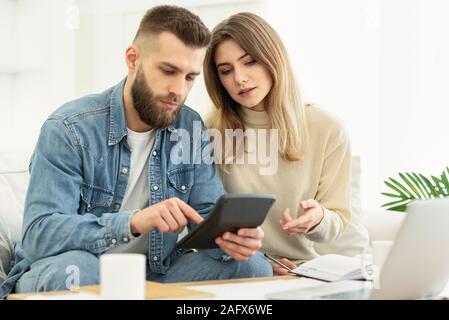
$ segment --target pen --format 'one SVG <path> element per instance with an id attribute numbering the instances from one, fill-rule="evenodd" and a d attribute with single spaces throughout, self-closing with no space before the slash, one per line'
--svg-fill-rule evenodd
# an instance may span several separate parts
<path id="1" fill-rule="evenodd" d="M 282 267 L 291 272 L 293 272 L 293 270 L 289 267 L 287 266 L 283 263 L 271 256 L 265 253 L 264 256 L 270 260 L 271 261 L 277 264 Z"/>

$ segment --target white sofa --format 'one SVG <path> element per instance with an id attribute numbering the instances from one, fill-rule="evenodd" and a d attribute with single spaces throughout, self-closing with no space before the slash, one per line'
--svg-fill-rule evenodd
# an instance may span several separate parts
<path id="1" fill-rule="evenodd" d="M 29 179 L 28 168 L 29 159 L 31 155 L 31 151 L 22 151 L 0 152 L 0 218 L 7 227 L 11 234 L 13 242 L 20 239 L 20 235 L 22 220 L 23 207 Z"/>
<path id="2" fill-rule="evenodd" d="M 368 233 L 371 240 L 387 240 L 394 239 L 395 235 L 405 216 L 405 213 L 392 212 L 381 210 L 362 210 L 360 207 L 359 189 L 360 167 L 359 158 L 355 157 L 353 159 L 352 177 L 353 177 L 351 188 L 352 192 L 353 210 L 356 214 L 355 219 L 356 225 L 352 225 L 352 231 L 358 229 L 358 235 L 346 235 L 346 239 L 334 246 L 320 248 L 318 252 L 323 254 L 337 250 L 342 254 L 353 255 L 358 254 L 360 249 L 368 244 Z M 23 206 L 29 177 L 28 174 L 28 164 L 31 154 L 31 150 L 16 152 L 0 153 L 0 222 L 10 232 L 12 240 L 16 241 L 20 240 Z M 354 245 L 352 249 L 348 250 L 341 250 L 341 247 Z"/>
<path id="3" fill-rule="evenodd" d="M 20 239 L 22 220 L 23 207 L 29 178 L 28 173 L 28 160 L 32 151 L 21 151 L 0 152 L 0 283 L 3 281 L 9 268 L 13 252 L 12 243 Z"/>
<path id="4" fill-rule="evenodd" d="M 369 233 L 370 241 L 381 240 L 394 240 L 397 233 L 406 215 L 406 213 L 401 212 L 389 211 L 378 209 L 368 209 L 363 211 L 363 223 L 367 228 Z"/>

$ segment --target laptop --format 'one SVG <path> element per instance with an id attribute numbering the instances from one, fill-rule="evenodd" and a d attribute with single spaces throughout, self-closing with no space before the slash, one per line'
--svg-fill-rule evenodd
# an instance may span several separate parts
<path id="1" fill-rule="evenodd" d="M 362 281 L 355 290 L 353 286 L 343 285 L 337 282 L 320 285 L 308 288 L 303 288 L 271 293 L 265 296 L 270 299 L 284 299 L 289 300 L 310 299 L 423 299 L 435 297 L 445 288 L 449 279 L 449 236 L 449 198 L 415 201 L 408 206 L 407 215 L 399 230 L 394 243 L 385 261 L 379 281 L 379 289 L 374 289 Z"/>

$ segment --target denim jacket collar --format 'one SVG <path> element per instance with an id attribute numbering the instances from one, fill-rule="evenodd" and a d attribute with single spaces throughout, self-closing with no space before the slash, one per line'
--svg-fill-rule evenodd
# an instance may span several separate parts
<path id="1" fill-rule="evenodd" d="M 124 88 L 127 78 L 125 78 L 118 84 L 114 87 L 111 95 L 110 102 L 110 109 L 109 130 L 108 145 L 111 146 L 119 143 L 127 134 L 127 126 L 125 114 L 124 109 L 124 98 L 123 94 Z M 177 130 L 171 125 L 167 128 L 170 132 L 174 132 Z"/>
<path id="2" fill-rule="evenodd" d="M 127 133 L 127 128 L 125 115 L 124 110 L 123 93 L 124 87 L 126 80 L 126 78 L 113 88 L 110 100 L 110 109 L 109 130 L 108 145 L 111 146 L 116 144 L 120 142 Z"/>

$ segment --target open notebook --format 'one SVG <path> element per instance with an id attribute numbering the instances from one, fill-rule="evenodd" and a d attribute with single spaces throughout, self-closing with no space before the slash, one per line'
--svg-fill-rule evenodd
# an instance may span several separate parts
<path id="1" fill-rule="evenodd" d="M 291 271 L 298 275 L 331 282 L 333 281 L 350 280 L 361 280 L 365 279 L 364 274 L 372 275 L 372 263 L 368 260 L 364 265 L 366 272 L 362 274 L 362 263 L 360 258 L 356 257 L 350 257 L 333 254 L 328 254 L 316 258 L 300 265 Z"/>

